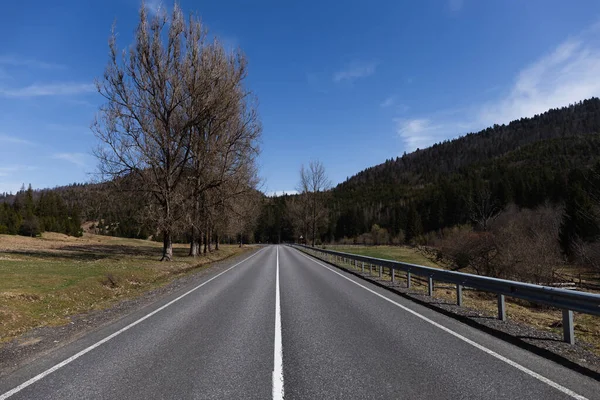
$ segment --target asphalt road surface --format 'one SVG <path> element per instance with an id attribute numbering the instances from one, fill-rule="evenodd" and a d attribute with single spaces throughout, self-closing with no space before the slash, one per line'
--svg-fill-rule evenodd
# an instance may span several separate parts
<path id="1" fill-rule="evenodd" d="M 205 276 L 184 290 L 63 347 L 0 380 L 0 399 L 267 399 L 271 398 L 306 399 L 600 399 L 600 383 L 366 282 L 286 246 L 268 246 L 223 271 Z"/>

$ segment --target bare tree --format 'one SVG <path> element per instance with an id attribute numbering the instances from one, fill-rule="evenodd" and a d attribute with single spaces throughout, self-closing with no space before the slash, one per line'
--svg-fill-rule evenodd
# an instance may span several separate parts
<path id="1" fill-rule="evenodd" d="M 176 229 L 183 229 L 183 225 L 191 226 L 191 256 L 199 253 L 199 241 L 202 236 L 210 238 L 214 217 L 213 196 L 208 194 L 231 181 L 245 181 L 247 187 L 252 187 L 251 176 L 243 171 L 254 170 L 261 128 L 253 99 L 243 85 L 246 74 L 246 60 L 240 51 L 227 53 L 218 41 L 206 43 L 206 32 L 197 18 L 191 17 L 187 23 L 177 3 L 170 18 L 163 12 L 149 20 L 146 9 L 142 6 L 134 45 L 119 58 L 114 30 L 109 42 L 110 60 L 102 81 L 97 83 L 98 90 L 107 100 L 93 126 L 94 131 L 101 142 L 96 154 L 100 161 L 100 169 L 105 177 L 112 179 L 135 175 L 141 182 L 138 189 L 151 195 L 154 201 L 148 208 L 163 238 L 163 261 L 172 259 L 172 238 Z"/>
<path id="2" fill-rule="evenodd" d="M 316 242 L 317 232 L 321 226 L 325 224 L 328 213 L 325 200 L 325 192 L 332 186 L 326 174 L 324 165 L 319 160 L 309 162 L 308 169 L 302 166 L 300 172 L 300 180 L 298 188 L 305 216 L 309 222 L 305 229 L 307 229 L 306 234 L 310 233 L 312 246 L 314 247 Z"/>
<path id="3" fill-rule="evenodd" d="M 467 201 L 470 217 L 475 226 L 484 231 L 488 231 L 490 225 L 497 217 L 502 210 L 501 206 L 497 200 L 493 198 L 492 193 L 489 187 L 485 186 L 477 189 L 473 195 Z"/>

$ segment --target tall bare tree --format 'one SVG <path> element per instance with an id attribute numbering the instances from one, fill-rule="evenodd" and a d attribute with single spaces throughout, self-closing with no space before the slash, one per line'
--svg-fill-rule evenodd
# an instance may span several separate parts
<path id="1" fill-rule="evenodd" d="M 208 90 L 203 97 L 203 109 L 204 117 L 199 125 L 195 126 L 192 132 L 191 173 L 190 185 L 193 189 L 192 225 L 191 256 L 198 246 L 194 245 L 195 235 L 194 223 L 203 228 L 205 237 L 210 237 L 218 212 L 230 212 L 221 206 L 217 212 L 217 206 L 224 204 L 224 197 L 232 199 L 239 195 L 240 187 L 247 190 L 255 187 L 254 177 L 255 163 L 259 151 L 258 142 L 262 130 L 255 104 L 250 92 L 246 90 L 243 84 L 246 76 L 246 59 L 240 51 L 227 53 L 216 39 L 212 44 L 206 47 L 202 56 L 202 66 L 211 73 L 206 74 Z"/>
<path id="2" fill-rule="evenodd" d="M 300 180 L 298 188 L 302 205 L 304 209 L 304 213 L 308 219 L 310 225 L 306 227 L 311 232 L 305 232 L 311 235 L 311 241 L 313 248 L 315 245 L 318 229 L 325 224 L 328 213 L 326 206 L 325 192 L 331 187 L 331 183 L 327 177 L 324 165 L 318 159 L 310 162 L 308 168 L 305 168 L 303 164 L 300 171 Z"/>
<path id="3" fill-rule="evenodd" d="M 246 75 L 246 61 L 240 51 L 227 53 L 217 39 L 209 44 L 206 40 L 206 31 L 197 18 L 191 17 L 187 21 L 176 3 L 171 18 L 163 11 L 152 18 L 148 17 L 146 7 L 142 5 L 133 46 L 119 56 L 114 28 L 109 41 L 110 59 L 102 81 L 97 81 L 97 88 L 107 101 L 101 108 L 92 129 L 101 142 L 96 152 L 103 175 L 112 180 L 133 175 L 141 182 L 137 189 L 150 195 L 154 201 L 148 208 L 163 238 L 163 260 L 172 260 L 172 241 L 175 230 L 185 224 L 192 227 L 191 254 L 198 254 L 201 228 L 207 236 L 210 229 L 210 200 L 207 192 L 222 186 L 227 180 L 244 179 L 243 169 L 252 169 L 258 152 L 257 142 L 261 131 L 257 113 L 249 92 L 244 89 L 243 82 Z"/>
<path id="4" fill-rule="evenodd" d="M 491 189 L 488 186 L 484 185 L 475 189 L 473 195 L 467 199 L 467 203 L 469 210 L 470 218 L 477 228 L 487 232 L 490 225 L 498 216 L 502 209 L 498 200 L 493 197 Z"/>

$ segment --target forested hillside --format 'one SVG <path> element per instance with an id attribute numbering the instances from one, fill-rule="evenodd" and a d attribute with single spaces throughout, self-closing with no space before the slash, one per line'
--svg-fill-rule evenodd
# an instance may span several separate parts
<path id="1" fill-rule="evenodd" d="M 535 255 L 553 256 L 547 263 L 558 264 L 568 259 L 600 266 L 600 252 L 596 245 L 600 235 L 600 99 L 593 98 L 573 105 L 474 133 L 399 157 L 360 172 L 329 191 L 319 194 L 329 217 L 320 221 L 316 243 L 340 242 L 374 244 L 392 243 L 426 244 L 435 246 L 463 264 L 479 265 L 477 269 L 492 275 L 504 275 Z M 295 240 L 302 236 L 311 240 L 307 224 L 297 218 L 291 209 L 302 203 L 302 194 L 266 200 L 256 236 L 264 241 Z M 490 271 L 500 265 L 504 273 Z"/>
<path id="2" fill-rule="evenodd" d="M 421 233 L 471 221 L 472 203 L 484 196 L 501 208 L 511 202 L 520 207 L 532 208 L 547 201 L 558 202 L 565 199 L 569 172 L 575 168 L 588 169 L 599 159 L 600 135 L 600 99 L 594 98 L 561 109 L 551 110 L 541 115 L 494 127 L 403 156 L 363 171 L 333 189 L 331 200 L 331 217 L 328 234 L 329 239 L 339 240 L 345 236 L 352 237 L 369 230 L 375 223 L 387 229 L 393 236 L 403 232 L 408 240 Z"/>

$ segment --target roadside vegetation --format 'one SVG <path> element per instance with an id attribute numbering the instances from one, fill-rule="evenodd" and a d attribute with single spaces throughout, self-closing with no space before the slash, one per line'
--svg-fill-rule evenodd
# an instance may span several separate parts
<path id="1" fill-rule="evenodd" d="M 109 307 L 119 301 L 135 297 L 169 282 L 176 277 L 207 266 L 211 263 L 246 251 L 249 247 L 241 248 L 237 245 L 221 245 L 219 249 L 195 258 L 187 257 L 188 249 L 186 245 L 174 244 L 173 263 L 161 263 L 156 256 L 163 244 L 146 240 L 130 239 L 88 234 L 78 238 L 56 233 L 45 233 L 41 237 L 35 238 L 18 236 L 0 235 L 0 343 L 5 342 L 35 327 L 67 324 L 70 316 Z"/>

